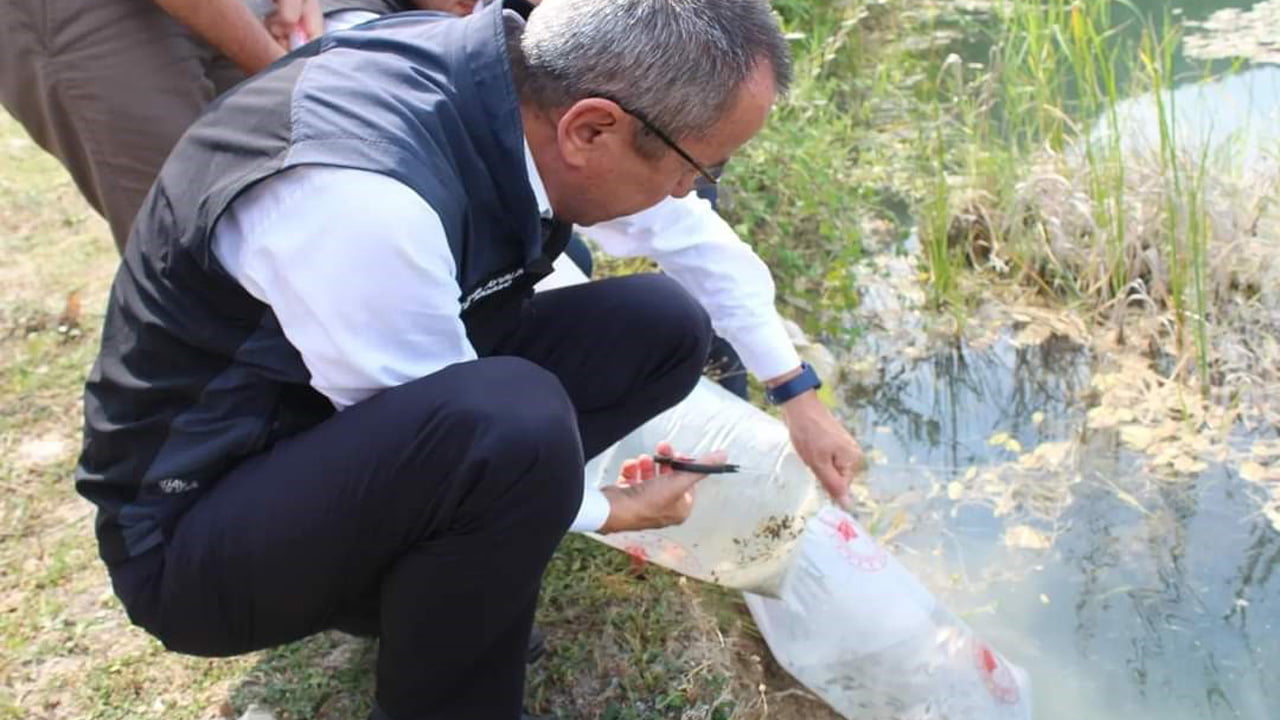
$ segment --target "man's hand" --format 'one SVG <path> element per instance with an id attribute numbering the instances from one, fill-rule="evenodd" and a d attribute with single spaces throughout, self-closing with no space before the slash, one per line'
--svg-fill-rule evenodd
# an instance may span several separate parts
<path id="1" fill-rule="evenodd" d="M 290 50 L 292 38 L 310 40 L 323 34 L 323 23 L 318 0 L 277 0 L 276 9 L 262 23 L 242 0 L 154 0 L 158 5 L 227 57 L 247 74 L 257 73 Z"/>
<path id="2" fill-rule="evenodd" d="M 814 473 L 835 502 L 844 509 L 849 505 L 848 488 L 855 475 L 865 469 L 865 461 L 858 443 L 821 401 L 813 389 L 781 404 L 782 414 L 790 432 L 792 442 L 800 457 Z"/>
<path id="3" fill-rule="evenodd" d="M 323 14 L 318 0 L 275 0 L 276 9 L 265 18 L 264 23 L 268 31 L 280 47 L 287 52 L 295 47 L 323 35 Z"/>
<path id="4" fill-rule="evenodd" d="M 415 7 L 421 10 L 431 10 L 450 13 L 456 15 L 463 16 L 468 15 L 473 12 L 477 4 L 477 0 L 413 0 Z"/>
<path id="5" fill-rule="evenodd" d="M 603 492 L 610 503 L 610 514 L 600 533 L 660 528 L 682 523 L 691 514 L 695 484 L 706 475 L 671 470 L 668 466 L 659 466 L 650 455 L 644 455 L 624 462 L 616 486 L 603 488 Z M 726 461 L 725 451 L 716 451 L 697 460 L 706 463 L 720 463 Z M 669 442 L 660 442 L 655 450 L 658 455 L 677 457 Z"/>

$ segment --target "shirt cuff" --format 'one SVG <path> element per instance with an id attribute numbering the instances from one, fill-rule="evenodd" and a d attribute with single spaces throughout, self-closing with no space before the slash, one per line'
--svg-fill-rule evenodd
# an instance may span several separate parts
<path id="1" fill-rule="evenodd" d="M 772 322 L 759 326 L 749 333 L 742 333 L 747 337 L 731 338 L 734 348 L 741 358 L 745 367 L 761 381 L 769 380 L 801 366 L 801 358 L 779 317 Z"/>
<path id="2" fill-rule="evenodd" d="M 577 515 L 569 529 L 570 532 L 595 532 L 601 529 L 608 520 L 610 509 L 609 501 L 600 489 L 593 486 L 585 487 L 581 505 Z"/>

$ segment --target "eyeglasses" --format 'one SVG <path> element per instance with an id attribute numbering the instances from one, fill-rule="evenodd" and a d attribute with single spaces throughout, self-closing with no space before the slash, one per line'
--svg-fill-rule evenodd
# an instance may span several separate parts
<path id="1" fill-rule="evenodd" d="M 722 162 L 708 167 L 704 166 L 696 160 L 667 134 L 652 123 L 643 115 L 636 111 L 631 109 L 610 95 L 594 93 L 594 96 L 612 102 L 625 112 L 632 116 L 642 124 L 646 130 L 654 135 L 693 167 L 710 184 L 718 184 L 719 178 L 723 173 L 726 163 Z"/>

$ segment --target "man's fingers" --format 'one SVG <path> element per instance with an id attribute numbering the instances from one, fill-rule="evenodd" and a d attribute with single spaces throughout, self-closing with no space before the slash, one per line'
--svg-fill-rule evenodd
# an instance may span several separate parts
<path id="1" fill-rule="evenodd" d="M 323 34 L 323 13 L 318 0 L 276 0 L 276 9 L 266 17 L 265 24 L 271 34 L 286 50 L 290 50 Z"/>
<path id="2" fill-rule="evenodd" d="M 635 459 L 628 459 L 623 462 L 619 470 L 620 480 L 620 484 L 629 485 L 634 483 L 637 479 L 639 466 Z"/>
<path id="3" fill-rule="evenodd" d="M 849 478 L 836 467 L 834 460 L 828 465 L 824 465 L 814 468 L 815 473 L 823 486 L 834 500 L 839 501 L 848 494 Z"/>
<path id="4" fill-rule="evenodd" d="M 281 23 L 290 27 L 298 24 L 302 18 L 303 10 L 304 0 L 276 0 L 276 9 L 275 14 Z"/>
<path id="5" fill-rule="evenodd" d="M 641 456 L 637 459 L 639 475 L 642 480 L 646 480 L 651 478 L 656 474 L 655 469 L 655 462 L 652 456 L 646 454 Z"/>
<path id="6" fill-rule="evenodd" d="M 307 36 L 308 40 L 315 39 L 323 35 L 324 29 L 323 11 L 320 4 L 319 0 L 304 0 L 301 17 L 301 22 Z"/>

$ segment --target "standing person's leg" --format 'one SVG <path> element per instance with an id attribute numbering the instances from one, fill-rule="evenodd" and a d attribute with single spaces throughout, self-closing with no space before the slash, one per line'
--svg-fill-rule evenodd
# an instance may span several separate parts
<path id="1" fill-rule="evenodd" d="M 520 358 L 488 358 L 452 366 L 425 378 L 383 392 L 241 464 L 206 493 L 178 523 L 159 558 L 136 558 L 112 573 L 132 618 L 175 650 L 198 655 L 236 654 L 292 641 L 329 627 L 333 618 L 374 591 L 380 595 L 380 642 L 377 673 L 378 716 L 398 720 L 516 720 L 520 715 L 526 646 L 543 570 L 581 503 L 583 461 L 572 407 L 556 377 Z"/>
<path id="2" fill-rule="evenodd" d="M 170 149 L 215 95 L 215 87 L 206 74 L 212 51 L 151 0 L 0 0 L 0 103 L 22 123 L 35 142 L 62 162 L 89 203 L 108 220 L 118 249 L 123 250 L 133 219 Z"/>
<path id="3" fill-rule="evenodd" d="M 642 274 L 614 278 L 537 293 L 518 325 L 489 348 L 476 348 L 484 355 L 519 355 L 551 371 L 561 380 L 576 409 L 585 457 L 591 458 L 651 418 L 683 399 L 693 388 L 701 374 L 712 333 L 708 317 L 701 305 L 672 279 L 660 274 Z"/>

